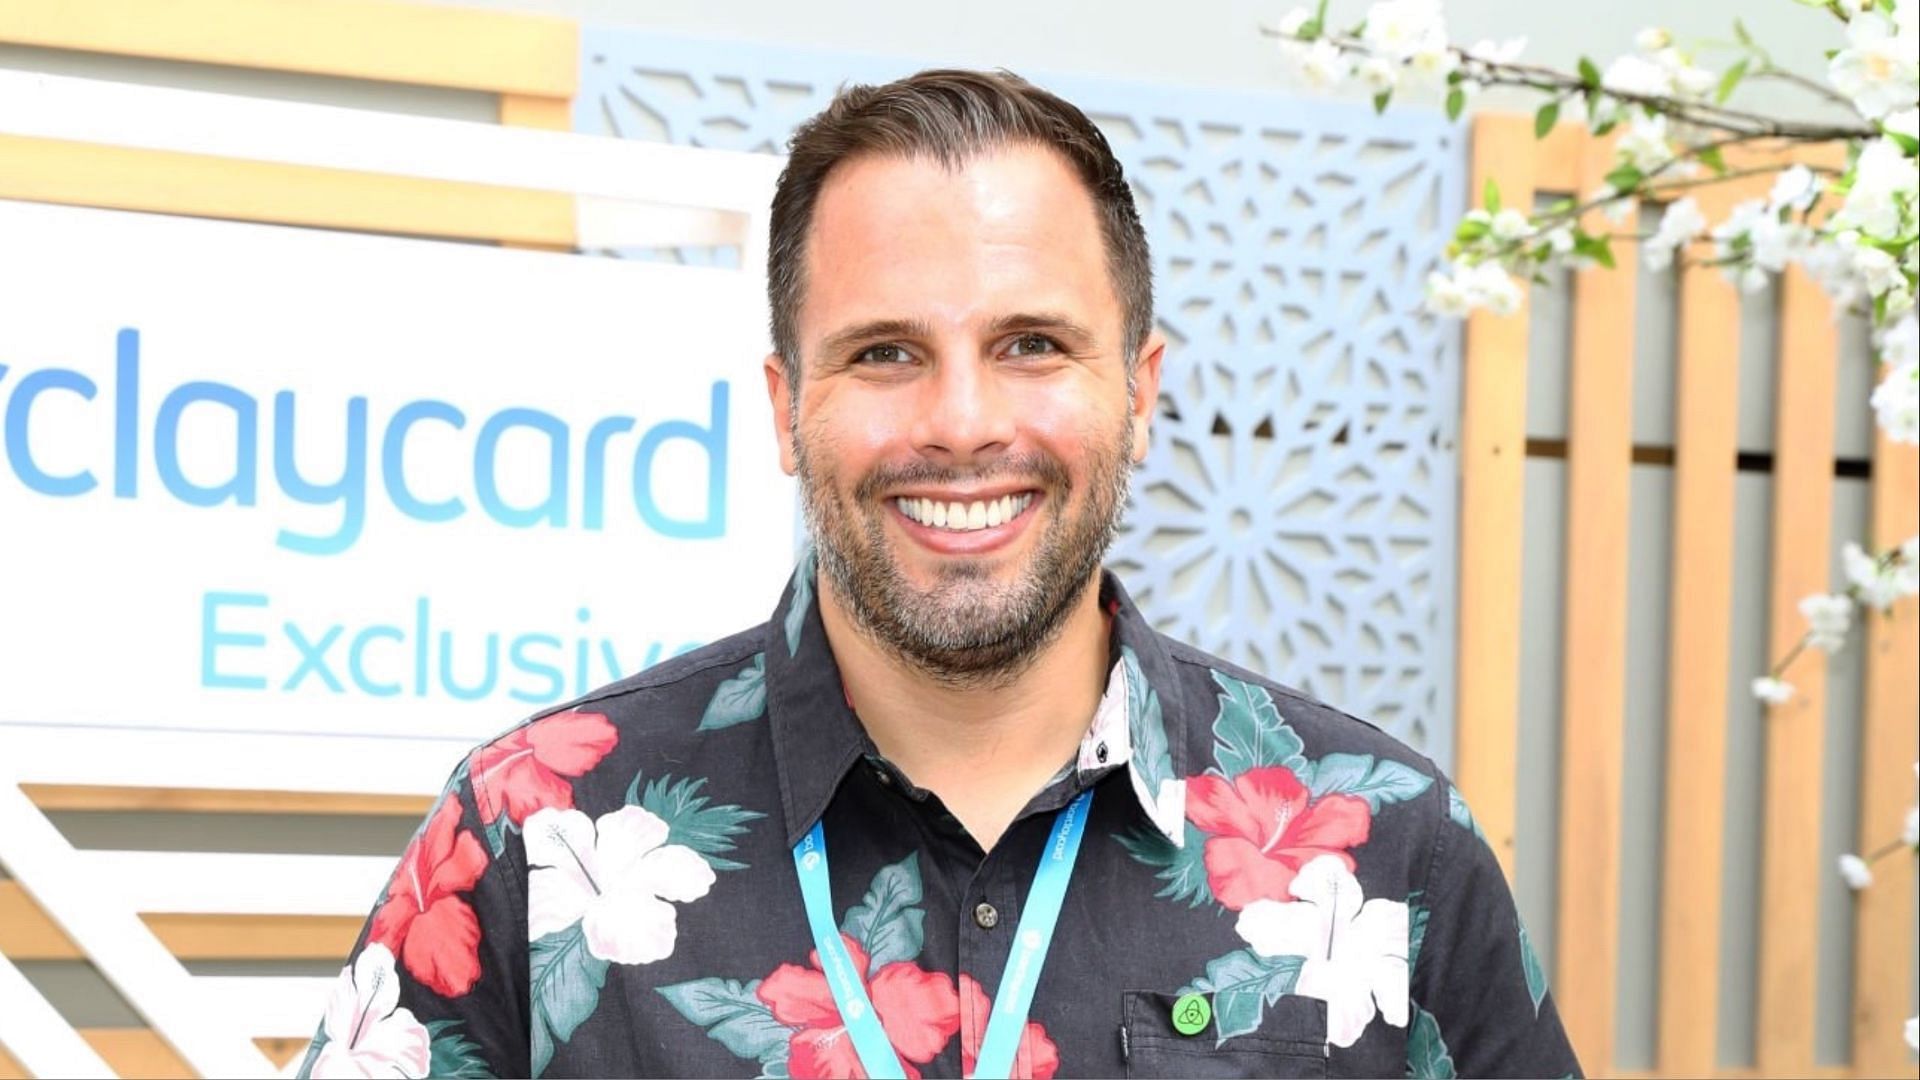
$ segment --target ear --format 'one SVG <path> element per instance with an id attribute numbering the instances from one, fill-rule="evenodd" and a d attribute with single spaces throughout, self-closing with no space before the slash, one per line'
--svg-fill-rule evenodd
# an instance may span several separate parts
<path id="1" fill-rule="evenodd" d="M 790 423 L 792 395 L 798 389 L 789 382 L 785 362 L 779 353 L 768 353 L 763 362 L 763 369 L 772 410 L 776 441 L 779 448 L 781 469 L 789 476 L 796 474 L 792 427 Z"/>
<path id="2" fill-rule="evenodd" d="M 1144 460 L 1149 446 L 1150 423 L 1157 409 L 1159 388 L 1166 341 L 1163 334 L 1156 329 L 1151 331 L 1136 360 L 1133 377 L 1134 389 L 1130 420 L 1133 426 L 1133 461 L 1137 464 Z"/>

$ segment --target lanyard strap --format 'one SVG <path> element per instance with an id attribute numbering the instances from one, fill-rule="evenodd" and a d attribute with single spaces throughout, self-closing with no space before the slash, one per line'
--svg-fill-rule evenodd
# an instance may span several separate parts
<path id="1" fill-rule="evenodd" d="M 976 1062 L 974 1078 L 996 1078 L 1009 1076 L 1025 1028 L 1033 996 L 1058 920 L 1085 828 L 1093 792 L 1088 788 L 1057 814 L 1021 916 Z M 904 1080 L 904 1070 L 873 1008 L 865 987 L 865 973 L 858 972 L 833 920 L 823 823 L 818 822 L 793 851 L 810 929 L 831 992 L 866 1073 L 875 1080 Z"/>

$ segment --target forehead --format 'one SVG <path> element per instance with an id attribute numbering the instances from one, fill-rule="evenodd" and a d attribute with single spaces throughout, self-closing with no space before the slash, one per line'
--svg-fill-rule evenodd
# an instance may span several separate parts
<path id="1" fill-rule="evenodd" d="M 1062 156 L 1036 145 L 1015 145 L 969 158 L 953 169 L 927 157 L 866 156 L 841 164 L 830 175 L 816 203 L 807 246 L 807 283 L 799 321 L 802 341 L 813 341 L 847 324 L 874 319 L 919 319 L 934 325 L 976 323 L 1017 311 L 1064 311 L 1117 338 L 1119 306 L 1110 282 L 1097 210 L 1082 181 Z"/>

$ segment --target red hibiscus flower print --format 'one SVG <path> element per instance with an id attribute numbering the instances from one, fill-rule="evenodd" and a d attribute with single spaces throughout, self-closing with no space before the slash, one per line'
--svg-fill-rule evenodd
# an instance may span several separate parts
<path id="1" fill-rule="evenodd" d="M 963 1002 L 961 1036 L 963 1075 L 972 1076 L 991 1015 L 992 1003 L 977 981 L 963 973 L 960 977 L 960 995 Z M 1025 1026 L 1011 1071 L 1011 1080 L 1051 1080 L 1060 1065 L 1057 1046 L 1039 1023 L 1030 1021 Z"/>
<path id="2" fill-rule="evenodd" d="M 850 1034 L 845 1028 L 816 951 L 810 954 L 811 968 L 784 963 L 761 983 L 756 993 L 780 1022 L 796 1030 L 790 1040 L 789 1073 L 796 1080 L 819 1078 L 846 1080 L 866 1077 Z M 925 971 L 912 962 L 902 961 L 885 965 L 865 983 L 869 997 L 909 1080 L 918 1080 L 921 1075 L 915 1065 L 929 1062 L 940 1053 L 959 1028 L 958 1001 L 952 980 L 944 974 Z M 850 937 L 842 935 L 857 972 L 867 972 L 867 953 Z"/>
<path id="3" fill-rule="evenodd" d="M 579 777 L 598 765 L 617 742 L 617 730 L 603 714 L 568 710 L 522 726 L 475 753 L 469 766 L 482 821 L 492 825 L 505 814 L 516 827 L 523 825 L 527 816 L 544 807 L 566 810 L 574 808 L 572 787 L 566 778 Z"/>
<path id="4" fill-rule="evenodd" d="M 1231 781 L 1215 775 L 1192 776 L 1187 783 L 1187 814 L 1195 826 L 1210 835 L 1203 852 L 1210 888 L 1221 905 L 1236 911 L 1259 899 L 1286 901 L 1297 870 L 1318 855 L 1336 855 L 1351 872 L 1356 863 L 1345 851 L 1368 841 L 1372 814 L 1365 799 L 1347 794 L 1329 794 L 1314 801 L 1292 770 L 1279 765 L 1251 768 Z"/>
<path id="5" fill-rule="evenodd" d="M 387 945 L 414 979 L 445 998 L 467 994 L 479 977 L 478 945 L 481 935 L 474 909 L 457 894 L 471 890 L 489 864 L 483 847 L 471 832 L 459 830 L 461 807 L 457 799 L 444 798 L 422 831 L 407 848 L 388 887 L 387 896 L 372 919 L 369 939 Z"/>

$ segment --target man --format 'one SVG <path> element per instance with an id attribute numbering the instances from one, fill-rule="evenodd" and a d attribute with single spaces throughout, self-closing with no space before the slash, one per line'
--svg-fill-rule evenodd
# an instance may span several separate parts
<path id="1" fill-rule="evenodd" d="M 936 70 L 885 86 L 848 89 L 795 136 L 773 208 L 769 280 L 775 353 L 764 366 L 785 468 L 799 477 L 814 542 L 768 623 L 599 691 L 472 752 L 408 850 L 338 986 L 305 1067 L 314 1075 L 1045 1076 L 1564 1075 L 1579 1071 L 1497 865 L 1452 789 L 1430 762 L 1363 722 L 1155 634 L 1101 565 L 1157 402 L 1165 344 L 1153 327 L 1147 247 L 1126 183 L 1102 136 L 1075 107 L 1012 76 Z"/>

